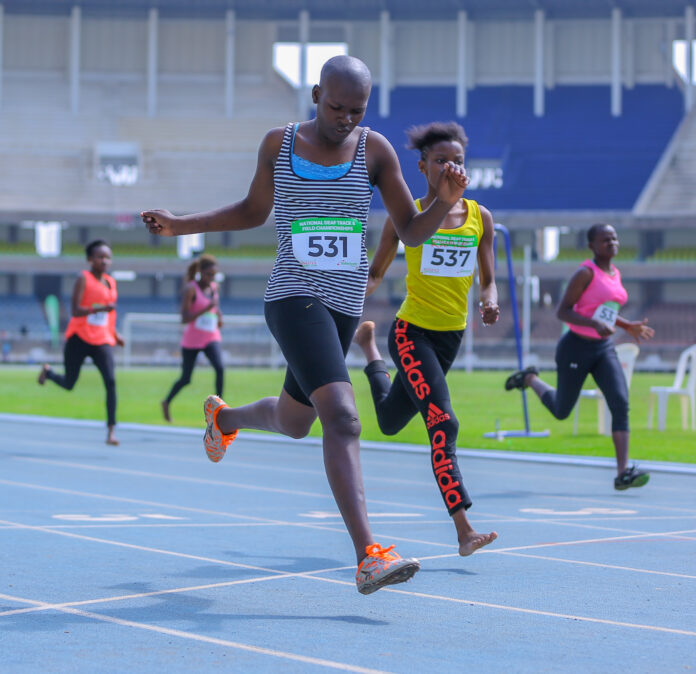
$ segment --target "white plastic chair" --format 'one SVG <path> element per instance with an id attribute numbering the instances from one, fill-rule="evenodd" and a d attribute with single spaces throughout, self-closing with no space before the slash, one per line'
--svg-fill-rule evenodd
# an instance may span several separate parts
<path id="1" fill-rule="evenodd" d="M 598 407 L 598 434 L 611 435 L 611 423 L 612 417 L 605 399 L 602 393 L 599 389 L 585 389 L 581 391 L 579 400 L 575 407 L 573 433 L 577 434 L 578 425 L 579 403 L 581 398 L 596 400 Z M 617 357 L 622 367 L 623 372 L 626 379 L 627 387 L 630 391 L 630 386 L 635 363 L 640 350 L 636 344 L 632 343 L 626 343 L 616 346 Z"/>
<path id="2" fill-rule="evenodd" d="M 682 429 L 686 431 L 689 403 L 691 412 L 691 430 L 696 430 L 696 344 L 682 351 L 679 358 L 674 381 L 672 386 L 654 386 L 650 388 L 650 403 L 648 415 L 648 428 L 652 428 L 653 422 L 655 397 L 657 398 L 658 408 L 658 430 L 664 430 L 666 423 L 667 403 L 669 396 L 675 395 L 680 397 L 681 409 Z"/>

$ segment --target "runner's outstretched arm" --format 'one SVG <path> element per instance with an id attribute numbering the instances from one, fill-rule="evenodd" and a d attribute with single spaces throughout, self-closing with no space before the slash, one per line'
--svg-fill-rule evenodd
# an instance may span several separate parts
<path id="1" fill-rule="evenodd" d="M 478 261 L 480 288 L 480 301 L 479 305 L 484 325 L 490 325 L 496 322 L 499 316 L 498 295 L 494 272 L 493 244 L 494 236 L 494 225 L 493 218 L 489 210 L 479 205 L 483 224 L 483 234 L 478 249 Z"/>
<path id="2" fill-rule="evenodd" d="M 145 210 L 141 213 L 141 217 L 151 233 L 166 236 L 174 236 L 188 234 L 221 231 L 236 231 L 254 228 L 263 225 L 267 219 L 273 206 L 274 194 L 273 167 L 282 142 L 283 128 L 268 131 L 259 148 L 256 171 L 251 183 L 247 196 L 234 204 L 210 211 L 182 216 L 175 216 L 169 211 L 162 209 Z"/>

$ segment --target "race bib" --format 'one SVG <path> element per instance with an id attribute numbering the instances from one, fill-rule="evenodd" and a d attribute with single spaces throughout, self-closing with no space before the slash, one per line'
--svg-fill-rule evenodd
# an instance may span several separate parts
<path id="1" fill-rule="evenodd" d="M 218 314 L 211 312 L 206 312 L 197 317 L 194 324 L 197 329 L 207 332 L 213 332 L 217 329 L 218 323 Z"/>
<path id="2" fill-rule="evenodd" d="M 292 221 L 291 226 L 293 254 L 300 264 L 306 268 L 328 270 L 357 270 L 360 264 L 362 247 L 362 225 L 359 220 L 352 218 L 305 218 Z"/>
<path id="3" fill-rule="evenodd" d="M 614 327 L 620 310 L 620 305 L 616 302 L 606 302 L 597 307 L 592 317 L 594 321 L 595 319 L 606 324 L 610 327 Z"/>
<path id="4" fill-rule="evenodd" d="M 472 275 L 475 267 L 477 255 L 477 237 L 473 235 L 439 234 L 434 235 L 422 245 L 421 265 L 420 270 L 422 274 L 427 275 L 449 277 L 467 277 Z"/>
<path id="5" fill-rule="evenodd" d="M 108 319 L 108 312 L 98 312 L 96 313 L 88 314 L 86 318 L 87 318 L 87 323 L 91 325 L 98 326 L 102 327 L 107 325 Z"/>

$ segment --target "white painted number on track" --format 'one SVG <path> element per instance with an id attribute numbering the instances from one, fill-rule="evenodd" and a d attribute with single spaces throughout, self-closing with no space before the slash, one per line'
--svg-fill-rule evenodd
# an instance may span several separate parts
<path id="1" fill-rule="evenodd" d="M 51 516 L 55 519 L 76 522 L 117 522 L 134 521 L 140 518 L 146 519 L 167 520 L 182 520 L 186 518 L 154 513 L 155 514 L 140 514 L 136 515 L 116 514 L 93 515 L 85 514 L 58 514 Z"/>
<path id="2" fill-rule="evenodd" d="M 547 508 L 531 508 L 521 509 L 520 512 L 547 515 L 589 515 L 636 514 L 637 511 L 628 509 L 591 507 L 587 507 L 576 510 L 558 510 Z"/>

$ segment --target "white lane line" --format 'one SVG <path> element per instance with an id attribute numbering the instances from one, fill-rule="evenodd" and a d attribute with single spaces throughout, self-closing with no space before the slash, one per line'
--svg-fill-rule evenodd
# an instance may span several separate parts
<path id="1" fill-rule="evenodd" d="M 81 534 L 39 526 L 27 525 L 4 520 L 0 520 L 0 524 L 13 525 L 18 529 L 48 533 L 68 538 L 114 546 L 144 552 L 150 552 L 175 557 L 207 562 L 225 566 L 282 575 L 286 575 L 286 572 L 260 566 L 240 563 L 208 557 L 177 552 L 159 548 L 139 545 Z"/>
<path id="2" fill-rule="evenodd" d="M 177 594 L 249 584 L 291 578 L 310 577 L 317 574 L 348 570 L 354 567 L 342 567 L 325 568 L 313 571 L 301 572 L 273 572 L 277 575 L 268 575 L 194 586 L 171 588 L 163 590 L 155 590 L 147 592 L 134 593 L 83 600 L 57 603 L 35 602 L 35 605 L 28 608 L 10 609 L 0 612 L 0 616 L 9 616 L 39 611 L 100 604 Z M 35 601 L 10 595 L 0 594 L 0 599 L 22 603 L 31 603 Z"/>
<path id="3" fill-rule="evenodd" d="M 25 457 L 13 457 L 17 460 L 35 463 L 54 465 L 74 469 L 124 475 L 130 475 L 147 478 L 199 484 L 219 486 L 258 492 L 267 492 L 284 494 L 294 496 L 305 496 L 333 501 L 333 495 L 327 492 L 322 493 L 266 487 L 245 483 L 238 483 L 222 480 L 214 480 L 207 478 L 199 478 L 128 469 L 124 469 L 54 460 Z M 411 503 L 406 503 L 369 499 L 370 503 L 374 504 L 415 509 L 419 510 L 442 511 L 442 507 L 415 505 Z"/>
<path id="4" fill-rule="evenodd" d="M 614 458 L 567 455 L 548 453 L 517 452 L 510 450 L 504 450 L 460 448 L 457 452 L 461 456 L 491 460 L 514 461 L 541 464 L 559 464 L 590 467 L 615 468 Z M 73 426 L 103 429 L 103 422 L 94 420 L 86 420 L 7 413 L 0 413 L 0 421 L 8 421 L 16 423 L 28 423 L 55 426 Z M 281 444 L 285 447 L 300 446 L 315 448 L 321 446 L 322 441 L 321 437 L 311 437 L 295 440 L 280 435 L 244 431 L 240 434 L 239 439 L 268 445 Z M 143 432 L 153 432 L 159 435 L 170 434 L 200 437 L 203 428 L 192 428 L 163 425 L 152 425 L 133 423 L 121 423 L 118 427 L 124 430 Z M 427 444 L 411 444 L 388 442 L 363 441 L 361 445 L 362 449 L 389 452 L 416 454 L 430 454 Z M 651 471 L 684 474 L 696 474 L 696 464 L 655 461 L 641 461 L 641 466 Z"/>
<path id="5" fill-rule="evenodd" d="M 647 532 L 639 534 L 612 537 L 576 540 L 534 544 L 529 545 L 504 548 L 492 548 L 487 547 L 476 552 L 477 555 L 484 554 L 497 554 L 507 552 L 515 552 L 520 550 L 541 549 L 555 547 L 601 543 L 608 543 L 612 542 L 634 540 L 654 537 L 659 538 L 667 538 L 672 537 L 678 540 L 684 540 L 682 534 L 691 534 L 696 533 L 695 529 L 665 532 Z M 458 557 L 458 554 L 447 554 L 449 555 L 426 556 L 419 557 L 420 560 L 426 560 L 453 557 Z M 685 540 L 692 540 L 690 537 Z"/>
<path id="6" fill-rule="evenodd" d="M 19 460 L 60 466 L 90 471 L 104 472 L 175 481 L 205 484 L 256 491 L 288 494 L 294 496 L 309 496 L 329 500 L 334 499 L 330 494 L 256 486 L 206 478 L 198 478 L 116 468 L 56 460 L 19 457 Z M 377 505 L 405 507 L 413 509 L 432 511 L 441 511 L 441 507 L 425 506 L 418 506 L 411 503 L 406 503 L 369 499 L 369 503 Z M 625 529 L 577 524 L 579 528 L 593 528 L 610 531 L 625 531 Z M 572 522 L 559 521 L 558 518 L 548 518 L 545 522 L 560 526 L 573 526 Z M 568 498 L 592 502 L 597 500 L 577 497 L 551 497 L 540 493 L 539 498 Z M 527 519 L 517 516 L 518 521 L 542 521 L 538 519 Z M 508 517 L 509 522 L 516 516 L 495 516 L 502 517 Z M 492 515 L 482 511 L 482 515 Z"/>
<path id="7" fill-rule="evenodd" d="M 332 495 L 327 493 L 308 492 L 302 491 L 260 486 L 234 482 L 187 476 L 172 475 L 153 472 L 121 468 L 117 468 L 57 460 L 41 459 L 30 457 L 15 457 L 20 461 L 50 465 L 95 472 L 134 476 L 184 482 L 195 484 L 222 486 L 255 491 L 285 494 L 296 496 L 306 496 L 324 499 L 333 499 Z"/>
<path id="8" fill-rule="evenodd" d="M 696 637 L 696 631 L 678 629 L 658 626 L 617 621 L 563 613 L 496 604 L 424 593 L 414 592 L 392 588 L 384 588 L 383 591 L 428 599 L 501 610 L 511 612 L 556 618 L 628 628 Z"/>
<path id="9" fill-rule="evenodd" d="M 296 527 L 339 532 L 344 532 L 343 527 L 336 527 L 326 524 L 312 524 L 304 522 L 287 522 L 250 516 L 243 516 L 223 511 L 215 511 L 185 506 L 105 495 L 53 487 L 16 482 L 0 479 L 0 484 L 6 484 L 12 486 L 92 498 L 103 500 L 153 506 L 160 508 L 167 508 L 178 511 L 221 516 L 256 522 L 279 524 Z M 396 541 L 425 544 L 436 547 L 457 548 L 453 545 L 406 537 L 397 537 L 388 533 L 389 538 Z M 536 522 L 535 518 L 508 517 L 505 521 L 516 522 Z M 575 526 L 574 523 L 559 522 L 558 526 Z M 652 532 L 638 532 L 638 535 L 649 536 Z M 625 533 L 626 529 L 618 529 Z M 631 529 L 629 533 L 635 533 Z M 616 530 L 614 527 L 609 530 Z M 441 511 L 441 507 L 436 509 Z M 528 549 L 524 547 L 518 549 Z"/>
<path id="10" fill-rule="evenodd" d="M 343 671 L 356 672 L 362 674 L 390 674 L 382 670 L 371 669 L 345 663 L 266 648 L 193 633 L 114 617 L 73 608 L 56 609 L 61 612 L 117 625 L 139 629 L 193 641 L 212 644 L 249 652 L 260 655 L 267 655 L 275 658 L 299 662 Z"/>
<path id="11" fill-rule="evenodd" d="M 332 569 L 292 574 L 267 567 L 237 563 L 219 559 L 193 555 L 163 549 L 144 546 L 79 534 L 47 527 L 26 525 L 0 519 L 0 523 L 18 529 L 36 531 L 58 535 L 70 538 L 159 554 L 208 562 L 233 567 L 265 572 L 286 577 L 291 576 L 306 576 L 331 571 L 349 569 L 353 566 L 339 567 Z M 523 550 L 541 549 L 554 547 L 633 540 L 655 537 L 662 538 L 679 536 L 678 540 L 683 540 L 680 535 L 688 533 L 696 533 L 696 530 L 657 533 L 652 532 L 614 537 L 577 540 L 535 544 L 530 545 L 496 549 L 486 548 L 477 552 L 477 554 L 500 554 L 516 552 Z M 456 548 L 456 545 L 407 539 L 409 542 L 425 544 L 434 547 Z M 460 556 L 456 554 L 420 556 L 420 560 L 428 560 L 455 557 Z M 654 572 L 662 576 L 667 572 Z M 401 540 L 397 537 L 391 536 L 392 540 Z M 644 573 L 652 573 L 648 570 L 643 570 Z"/>
<path id="12" fill-rule="evenodd" d="M 251 522 L 220 522 L 138 523 L 128 522 L 126 523 L 70 524 L 50 525 L 41 525 L 48 529 L 67 529 L 71 530 L 88 529 L 156 529 L 179 528 L 245 528 L 287 526 L 295 526 L 301 523 Z M 508 521 L 503 518 L 489 519 L 477 519 L 473 522 L 477 527 L 483 524 L 526 524 L 532 522 L 555 524 L 568 524 L 564 522 L 548 521 L 544 519 L 533 520 Z M 691 519 L 696 516 L 667 515 L 669 516 L 651 516 L 627 518 L 606 518 L 609 521 L 626 519 L 632 520 L 674 520 Z M 424 525 L 433 526 L 452 526 L 448 518 L 438 520 L 418 520 L 418 526 Z M 406 520 L 402 519 L 378 522 L 381 525 L 396 525 L 413 526 L 414 522 L 410 518 Z M 584 528 L 598 528 L 604 530 L 622 531 L 626 533 L 636 533 L 632 530 L 603 527 L 596 527 L 586 524 Z M 0 525 L 0 530 L 15 529 L 17 526 Z M 571 524 L 579 524 L 574 519 Z M 604 518 L 598 518 L 601 522 Z"/>
<path id="13" fill-rule="evenodd" d="M 580 501 L 584 503 L 594 503 L 602 505 L 616 506 L 618 502 L 617 499 L 627 499 L 621 505 L 638 505 L 633 502 L 628 500 L 628 495 L 622 496 L 616 495 L 615 499 L 582 496 L 538 494 L 540 498 L 564 501 Z M 696 508 L 689 508 L 669 506 L 657 504 L 652 501 L 644 505 L 652 511 L 661 510 L 678 513 L 696 514 Z"/>
<path id="14" fill-rule="evenodd" d="M 175 504 L 169 504 L 160 502 L 101 494 L 48 486 L 4 480 L 0 479 L 0 484 L 4 484 L 9 486 L 70 495 L 107 501 L 164 508 L 177 511 L 233 518 L 239 520 L 244 520 L 250 523 L 276 524 L 313 529 L 336 531 L 343 531 L 345 530 L 325 525 L 303 522 L 289 522 L 268 518 L 264 518 L 247 515 L 240 515 L 226 511 L 219 511 Z"/>
<path id="15" fill-rule="evenodd" d="M 509 551 L 498 551 L 498 554 L 534 559 L 589 566 L 610 569 L 665 576 L 689 579 L 696 579 L 696 575 L 691 575 L 672 572 L 661 571 L 601 563 L 539 555 L 535 555 Z"/>

